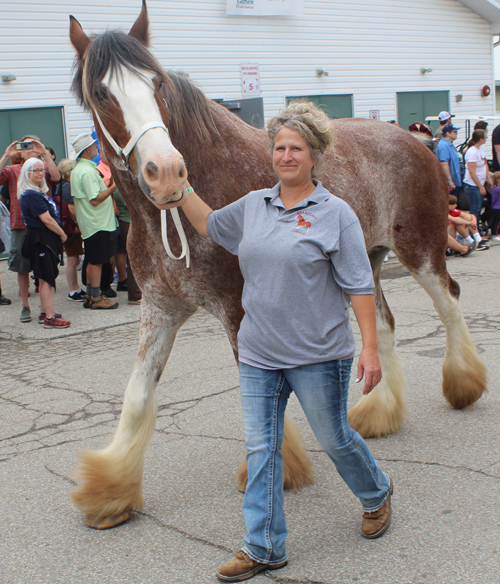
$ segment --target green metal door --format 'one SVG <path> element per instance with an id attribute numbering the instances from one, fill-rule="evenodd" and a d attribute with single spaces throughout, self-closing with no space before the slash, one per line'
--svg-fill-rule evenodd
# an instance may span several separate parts
<path id="1" fill-rule="evenodd" d="M 444 110 L 449 111 L 449 91 L 425 91 L 423 92 L 397 92 L 398 123 L 404 129 L 408 129 L 409 126 L 415 122 L 420 122 L 425 123 L 426 116 L 437 116 L 439 112 Z M 434 132 L 439 126 L 439 122 L 431 122 L 430 125 Z"/>
<path id="2" fill-rule="evenodd" d="M 319 106 L 333 119 L 340 118 L 350 118 L 353 116 L 352 99 L 352 94 L 333 94 L 329 95 L 317 95 L 286 97 L 287 104 L 295 100 L 305 100 L 313 102 Z"/>
<path id="3" fill-rule="evenodd" d="M 55 152 L 58 160 L 66 157 L 66 147 L 64 127 L 63 111 L 63 107 L 49 107 L 45 108 L 35 108 L 0 110 L 0 152 L 4 152 L 7 146 L 15 140 L 19 140 L 23 135 L 32 134 L 39 136 L 44 145 L 52 147 Z"/>

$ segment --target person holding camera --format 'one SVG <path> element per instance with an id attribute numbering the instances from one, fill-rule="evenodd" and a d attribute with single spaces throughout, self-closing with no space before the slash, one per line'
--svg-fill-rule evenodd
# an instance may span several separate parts
<path id="1" fill-rule="evenodd" d="M 22 215 L 18 196 L 17 185 L 23 164 L 31 158 L 40 158 L 43 163 L 45 180 L 50 190 L 53 184 L 58 184 L 60 175 L 56 165 L 50 154 L 37 136 L 33 135 L 26 135 L 19 141 L 15 141 L 8 146 L 0 160 L 0 186 L 5 185 L 9 186 L 10 204 L 11 244 L 8 265 L 10 271 L 17 272 L 19 289 L 22 300 L 21 323 L 31 322 L 31 315 L 28 298 L 29 294 L 29 274 L 31 270 L 30 262 L 22 256 L 22 249 L 27 235 L 26 226 Z M 6 166 L 8 159 L 19 152 L 24 160 L 21 164 Z"/>

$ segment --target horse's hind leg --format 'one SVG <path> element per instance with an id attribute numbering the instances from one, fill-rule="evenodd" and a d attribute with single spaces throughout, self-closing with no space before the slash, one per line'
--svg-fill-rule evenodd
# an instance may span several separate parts
<path id="1" fill-rule="evenodd" d="M 283 481 L 285 489 L 292 489 L 296 492 L 303 487 L 315 482 L 314 472 L 312 462 L 308 454 L 302 437 L 299 430 L 285 412 L 283 439 L 281 451 L 283 458 Z M 237 361 L 238 360 L 237 335 L 242 314 L 234 312 L 234 308 L 240 302 L 232 304 L 224 304 L 218 311 L 214 311 L 214 315 L 221 320 L 224 326 Z M 246 455 L 237 472 L 237 484 L 239 492 L 245 492 L 248 480 Z M 233 310 L 228 310 L 229 305 Z"/>
<path id="2" fill-rule="evenodd" d="M 443 383 L 442 388 L 444 397 L 453 408 L 460 409 L 472 404 L 480 398 L 483 392 L 487 391 L 487 377 L 486 368 L 479 358 L 477 350 L 471 338 L 458 301 L 460 290 L 459 285 L 448 274 L 444 257 L 438 271 L 428 267 L 421 269 L 417 272 L 412 272 L 413 276 L 430 296 L 446 331 L 446 353 L 443 365 Z"/>
<path id="3" fill-rule="evenodd" d="M 373 251 L 369 254 L 374 276 L 375 286 L 374 293 L 376 305 L 377 323 L 377 332 L 379 356 L 382 368 L 382 381 L 367 395 L 362 397 L 360 401 L 349 411 L 349 420 L 350 426 L 366 438 L 377 437 L 395 432 L 402 426 L 408 410 L 406 396 L 406 383 L 401 361 L 395 351 L 394 319 L 385 298 L 380 285 L 380 275 L 384 258 L 388 251 L 385 247 Z"/>
<path id="4" fill-rule="evenodd" d="M 196 309 L 173 297 L 169 310 L 162 310 L 144 298 L 142 306 L 138 355 L 126 390 L 119 424 L 111 444 L 103 451 L 86 451 L 82 453 L 76 475 L 81 482 L 71 494 L 72 502 L 86 514 L 85 522 L 91 527 L 105 529 L 126 521 L 134 509 L 142 508 L 142 481 L 145 449 L 155 427 L 157 408 L 156 388 L 169 355 L 178 329 Z"/>

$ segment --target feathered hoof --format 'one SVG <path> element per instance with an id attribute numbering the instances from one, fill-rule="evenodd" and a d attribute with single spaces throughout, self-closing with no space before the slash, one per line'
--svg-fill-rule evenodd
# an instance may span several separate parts
<path id="1" fill-rule="evenodd" d="M 487 390 L 487 376 L 486 369 L 481 361 L 478 359 L 473 368 L 467 370 L 448 372 L 443 368 L 443 384 L 442 388 L 444 397 L 453 409 L 462 409 L 475 403 Z"/>
<path id="2" fill-rule="evenodd" d="M 400 429 L 403 425 L 408 412 L 405 400 L 402 396 L 398 399 L 392 393 L 386 393 L 383 400 L 377 393 L 377 387 L 370 394 L 363 396 L 359 402 L 349 410 L 348 417 L 351 428 L 358 432 L 364 438 L 376 438 L 394 433 Z"/>
<path id="3" fill-rule="evenodd" d="M 113 516 L 106 517 L 98 519 L 94 516 L 87 514 L 85 518 L 85 523 L 90 527 L 96 529 L 102 530 L 111 528 L 119 525 L 129 520 L 133 511 L 131 509 L 123 512 L 123 513 Z"/>
<path id="4" fill-rule="evenodd" d="M 487 372 L 486 368 L 478 356 L 477 349 L 467 335 L 463 334 L 462 343 L 453 351 L 451 350 L 447 352 L 443 366 L 443 383 L 442 388 L 443 394 L 448 403 L 455 409 L 462 409 L 476 402 L 487 389 Z"/>
<path id="5" fill-rule="evenodd" d="M 137 465 L 131 468 L 121 460 L 109 455 L 106 451 L 85 451 L 81 456 L 75 477 L 81 482 L 72 492 L 70 496 L 71 500 L 75 506 L 85 513 L 85 523 L 94 529 L 106 529 L 120 524 L 128 520 L 133 510 L 138 510 L 142 508 L 142 465 Z"/>

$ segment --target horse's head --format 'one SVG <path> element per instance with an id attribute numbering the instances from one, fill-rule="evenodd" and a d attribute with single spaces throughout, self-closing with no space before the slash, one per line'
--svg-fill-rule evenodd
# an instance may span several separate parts
<path id="1" fill-rule="evenodd" d="M 112 31 L 89 38 L 75 18 L 70 16 L 70 39 L 77 52 L 76 72 L 72 88 L 81 103 L 93 113 L 96 129 L 110 165 L 120 170 L 128 170 L 136 177 L 143 192 L 158 208 L 164 208 L 165 204 L 180 199 L 187 177 L 187 172 L 182 156 L 172 145 L 168 131 L 168 108 L 163 96 L 162 85 L 170 82 L 160 65 L 147 49 L 148 39 L 148 21 L 145 0 L 139 17 L 128 34 Z"/>

